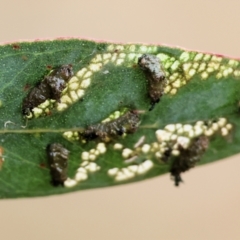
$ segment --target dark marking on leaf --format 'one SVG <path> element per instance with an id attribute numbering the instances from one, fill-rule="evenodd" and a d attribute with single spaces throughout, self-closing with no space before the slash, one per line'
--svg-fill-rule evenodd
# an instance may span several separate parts
<path id="1" fill-rule="evenodd" d="M 172 176 L 175 183 L 175 186 L 178 186 L 181 181 L 182 183 L 181 173 L 186 171 L 195 166 L 200 160 L 202 156 L 207 149 L 209 144 L 209 139 L 205 136 L 200 136 L 192 141 L 191 145 L 186 149 L 179 145 L 179 147 L 180 155 L 175 158 L 170 169 L 171 176 Z"/>
<path id="2" fill-rule="evenodd" d="M 50 167 L 50 171 L 52 179 L 52 183 L 54 186 L 63 185 L 64 182 L 67 178 L 68 163 L 68 159 L 69 151 L 62 146 L 62 145 L 58 143 L 54 143 L 47 146 L 47 151 L 48 159 Z"/>
<path id="3" fill-rule="evenodd" d="M 111 141 L 114 137 L 118 136 L 122 136 L 123 134 L 134 133 L 137 129 L 140 122 L 139 112 L 136 110 L 132 110 L 121 116 L 117 119 L 109 122 L 104 123 L 100 123 L 95 125 L 90 126 L 82 132 L 79 133 L 80 137 L 85 140 L 90 141 L 88 140 L 100 139 L 105 142 L 107 142 Z"/>
<path id="4" fill-rule="evenodd" d="M 26 84 L 23 89 L 24 91 L 28 91 L 30 89 L 31 85 L 30 84 Z"/>
<path id="5" fill-rule="evenodd" d="M 159 60 L 156 56 L 148 54 L 143 54 L 138 60 L 138 64 L 140 68 L 144 71 L 148 80 L 148 94 L 151 100 L 151 105 L 149 111 L 150 111 L 154 108 L 155 104 L 159 102 L 161 97 L 164 93 L 164 89 L 166 86 L 167 82 L 163 68 Z"/>
<path id="6" fill-rule="evenodd" d="M 22 111 L 23 115 L 28 116 L 32 111 L 34 107 L 36 107 L 42 103 L 49 99 L 53 99 L 58 101 L 59 103 L 62 92 L 66 86 L 66 84 L 71 77 L 73 76 L 73 72 L 72 65 L 62 65 L 62 66 L 50 72 L 50 74 L 45 77 L 42 82 L 38 83 L 29 93 L 27 97 L 24 99 L 22 107 Z"/>
<path id="7" fill-rule="evenodd" d="M 12 48 L 15 50 L 19 50 L 20 49 L 20 45 L 18 44 L 12 44 Z"/>

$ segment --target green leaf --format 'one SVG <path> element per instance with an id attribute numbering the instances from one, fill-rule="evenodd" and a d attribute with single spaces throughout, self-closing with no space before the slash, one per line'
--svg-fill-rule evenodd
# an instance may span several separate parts
<path id="1" fill-rule="evenodd" d="M 0 198 L 30 197 L 57 194 L 86 189 L 110 186 L 137 181 L 161 175 L 168 172 L 173 160 L 179 157 L 179 135 L 191 140 L 195 136 L 206 135 L 210 143 L 199 164 L 209 163 L 240 152 L 240 128 L 238 107 L 240 83 L 240 61 L 220 56 L 155 45 L 131 44 L 116 44 L 74 39 L 64 40 L 26 42 L 4 45 L 0 46 L 0 112 L 1 116 L 0 121 Z M 32 87 L 43 80 L 50 70 L 65 64 L 71 64 L 75 73 L 61 99 L 61 103 L 51 101 L 51 105 L 38 107 L 34 118 L 27 121 L 22 114 L 22 104 Z M 99 123 L 110 116 L 114 118 L 125 108 L 130 109 L 137 109 L 140 113 L 141 123 L 138 130 L 133 134 L 128 134 L 124 137 L 117 137 L 108 143 L 104 143 L 100 140 L 84 143 L 79 139 L 79 135 L 74 133 L 82 130 L 90 125 Z M 147 53 L 156 56 L 160 59 L 168 80 L 164 95 L 151 112 L 149 110 L 151 101 L 148 95 L 149 86 L 145 73 L 138 65 L 138 58 Z M 46 151 L 46 146 L 53 143 L 60 143 L 70 151 L 69 158 L 68 179 L 65 186 L 52 186 Z M 164 161 L 168 146 L 170 153 L 170 160 Z M 160 134 L 157 140 L 156 133 L 157 129 Z M 127 156 L 129 150 L 122 149 L 129 149 L 134 151 Z M 138 148 L 133 148 L 136 143 L 140 144 Z M 81 171 L 86 173 L 81 174 L 75 175 Z"/>

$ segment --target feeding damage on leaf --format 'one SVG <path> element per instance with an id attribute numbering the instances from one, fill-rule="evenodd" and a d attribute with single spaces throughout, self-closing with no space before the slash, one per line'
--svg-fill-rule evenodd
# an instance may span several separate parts
<path id="1" fill-rule="evenodd" d="M 31 122 L 28 127 L 17 130 L 22 133 L 35 133 L 30 135 L 32 143 L 42 147 L 33 151 L 39 154 L 47 144 L 59 140 L 63 145 L 56 143 L 50 144 L 47 148 L 47 158 L 38 159 L 37 166 L 42 174 L 48 174 L 46 160 L 48 159 L 52 185 L 48 182 L 43 184 L 46 191 L 60 192 L 67 191 L 62 187 L 77 189 L 81 189 L 111 185 L 140 180 L 158 175 L 168 171 L 176 186 L 182 182 L 181 174 L 201 162 L 202 158 L 205 162 L 216 143 L 216 139 L 227 143 L 235 137 L 232 130 L 238 124 L 228 115 L 222 114 L 222 109 L 226 109 L 230 102 L 235 102 L 235 112 L 237 103 L 237 99 L 230 99 L 230 95 L 221 96 L 222 104 L 216 104 L 217 114 L 213 114 L 214 109 L 206 103 L 210 94 L 209 89 L 203 90 L 206 82 L 210 83 L 216 79 L 215 89 L 220 88 L 223 82 L 239 80 L 240 74 L 240 68 L 239 61 L 227 59 L 222 56 L 169 48 L 162 46 L 147 46 L 135 44 L 118 44 L 94 43 L 86 41 L 80 41 L 79 48 L 59 50 L 64 58 L 51 61 L 54 50 L 50 56 L 48 50 L 42 54 L 41 65 L 34 75 L 29 69 L 23 74 L 35 77 L 38 81 L 46 70 L 50 72 L 34 87 L 30 87 L 35 83 L 30 83 L 21 79 L 22 83 L 18 106 L 22 105 L 22 114 L 26 119 L 40 118 Z M 11 50 L 27 57 L 27 61 L 18 57 L 23 65 L 31 62 L 32 55 L 26 52 L 25 44 L 21 44 L 20 48 L 10 45 Z M 2 138 L 0 157 L 0 166 L 6 158 L 7 160 L 1 173 L 5 171 L 11 159 L 8 154 L 3 156 L 3 147 L 9 153 Z M 3 121 L 6 132 L 19 128 L 19 124 L 11 125 L 7 123 L 17 122 L 14 117 L 9 117 Z M 197 102 L 195 96 L 200 92 L 206 94 L 201 104 Z M 0 98 L 4 103 L 0 110 L 4 112 L 8 104 L 4 93 Z M 203 115 L 194 116 L 197 111 L 204 111 Z M 192 102 L 186 100 L 188 96 L 192 96 Z M 180 106 L 183 112 L 179 112 L 176 106 Z M 67 160 L 71 150 L 71 161 Z M 21 156 L 23 160 L 29 157 Z M 45 70 L 39 73 L 39 69 Z M 42 167 L 43 161 L 46 167 Z M 72 64 L 63 65 L 67 62 Z M 27 93 L 26 98 L 22 96 Z M 29 146 L 26 139 L 25 144 Z"/>
<path id="2" fill-rule="evenodd" d="M 47 151 L 48 159 L 50 167 L 50 171 L 52 178 L 52 182 L 54 186 L 61 185 L 63 185 L 64 181 L 67 180 L 68 174 L 67 176 L 68 164 L 68 159 L 69 151 L 62 146 L 62 145 L 58 143 L 54 143 L 47 146 Z"/>
<path id="3" fill-rule="evenodd" d="M 164 93 L 164 88 L 166 87 L 167 83 L 167 82 L 164 71 L 161 65 L 159 60 L 156 56 L 148 54 L 143 54 L 138 60 L 138 64 L 143 71 L 145 72 L 149 83 L 148 90 L 151 101 L 151 106 L 149 110 L 151 110 L 155 107 L 153 106 L 160 101 L 160 99 Z"/>
<path id="4" fill-rule="evenodd" d="M 59 103 L 62 92 L 65 88 L 68 81 L 73 75 L 72 65 L 64 65 L 50 72 L 50 74 L 45 77 L 42 82 L 38 83 L 37 86 L 30 90 L 30 91 L 26 98 L 24 99 L 22 107 L 22 112 L 25 117 L 29 119 L 35 116 L 36 117 L 43 114 L 47 114 L 49 111 L 49 105 L 57 100 Z"/>

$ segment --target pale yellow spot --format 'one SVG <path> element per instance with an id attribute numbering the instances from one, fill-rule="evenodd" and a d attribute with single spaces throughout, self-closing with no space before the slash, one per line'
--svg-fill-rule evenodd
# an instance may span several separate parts
<path id="1" fill-rule="evenodd" d="M 184 149 L 188 148 L 188 147 L 190 143 L 190 138 L 185 137 L 181 136 L 180 135 L 177 139 L 177 143 L 183 147 Z"/>
<path id="2" fill-rule="evenodd" d="M 198 53 L 198 55 L 197 53 L 194 59 L 194 61 L 198 61 L 202 59 L 203 58 L 203 54 L 202 53 Z"/>
<path id="3" fill-rule="evenodd" d="M 217 123 L 213 123 L 211 127 L 213 129 L 211 130 L 217 131 L 219 129 L 219 125 Z"/>
<path id="4" fill-rule="evenodd" d="M 77 75 L 77 77 L 81 78 L 87 70 L 88 69 L 84 68 L 82 69 L 79 71 L 78 71 L 76 75 Z"/>
<path id="5" fill-rule="evenodd" d="M 63 103 L 59 103 L 57 106 L 57 110 L 60 111 L 66 110 L 65 109 L 69 106 L 67 104 Z"/>
<path id="6" fill-rule="evenodd" d="M 171 89 L 171 87 L 169 85 L 167 86 L 166 87 L 164 90 L 165 93 L 168 93 Z"/>
<path id="7" fill-rule="evenodd" d="M 221 127 L 225 126 L 225 125 L 227 122 L 226 118 L 219 118 L 218 125 Z"/>
<path id="8" fill-rule="evenodd" d="M 119 170 L 118 168 L 113 168 L 108 170 L 108 175 L 113 176 L 115 176 Z"/>
<path id="9" fill-rule="evenodd" d="M 117 45 L 116 48 L 118 51 L 123 51 L 124 50 L 124 46 L 120 45 Z"/>
<path id="10" fill-rule="evenodd" d="M 212 55 L 206 54 L 205 54 L 203 58 L 204 61 L 206 61 L 210 60 L 211 56 Z"/>
<path id="11" fill-rule="evenodd" d="M 97 54 L 96 56 L 91 62 L 95 63 L 100 62 L 103 60 L 102 57 L 102 55 L 101 54 Z"/>
<path id="12" fill-rule="evenodd" d="M 170 153 L 174 156 L 179 156 L 180 154 L 179 150 L 174 150 Z"/>
<path id="13" fill-rule="evenodd" d="M 136 46 L 135 45 L 131 45 L 130 44 L 129 49 L 131 52 L 135 52 L 136 48 Z"/>
<path id="14" fill-rule="evenodd" d="M 221 132 L 222 136 L 227 136 L 228 134 L 229 133 L 227 128 L 221 128 Z"/>
<path id="15" fill-rule="evenodd" d="M 177 89 L 175 88 L 173 88 L 170 92 L 170 94 L 174 95 L 175 94 L 177 93 Z"/>
<path id="16" fill-rule="evenodd" d="M 190 69 L 188 73 L 190 77 L 193 77 L 195 75 L 196 71 L 195 69 Z"/>
<path id="17" fill-rule="evenodd" d="M 222 61 L 222 58 L 217 56 L 212 56 L 212 57 L 211 61 L 220 62 Z"/>
<path id="18" fill-rule="evenodd" d="M 187 124 L 183 126 L 183 130 L 186 132 L 187 132 L 191 130 L 192 130 L 193 126 L 192 128 L 192 125 Z"/>
<path id="19" fill-rule="evenodd" d="M 228 64 L 233 67 L 237 67 L 239 64 L 239 62 L 235 60 L 231 60 L 233 59 L 229 60 Z"/>
<path id="20" fill-rule="evenodd" d="M 89 78 L 87 79 L 86 79 L 81 82 L 81 86 L 82 88 L 86 88 L 90 86 L 91 82 L 91 79 Z"/>
<path id="21" fill-rule="evenodd" d="M 70 94 L 70 96 L 74 103 L 75 102 L 79 99 L 79 98 L 75 91 L 71 91 Z"/>
<path id="22" fill-rule="evenodd" d="M 85 151 L 83 152 L 82 152 L 81 156 L 82 160 L 87 161 L 89 160 L 89 153 Z"/>
<path id="23" fill-rule="evenodd" d="M 83 161 L 81 164 L 82 167 L 84 167 L 88 165 L 90 163 L 87 161 Z"/>
<path id="24" fill-rule="evenodd" d="M 203 72 L 201 75 L 202 79 L 207 79 L 208 77 L 208 73 L 207 72 Z"/>
<path id="25" fill-rule="evenodd" d="M 43 113 L 43 110 L 39 108 L 35 107 L 33 110 L 33 113 L 36 119 L 37 118 Z"/>
<path id="26" fill-rule="evenodd" d="M 190 58 L 190 54 L 188 52 L 184 52 L 180 55 L 179 59 L 183 62 L 187 62 Z"/>
<path id="27" fill-rule="evenodd" d="M 181 85 L 181 81 L 179 80 L 175 80 L 177 81 L 173 82 L 172 86 L 175 88 L 179 88 Z"/>
<path id="28" fill-rule="evenodd" d="M 176 129 L 176 128 L 175 124 L 168 124 L 170 125 L 166 125 L 164 129 L 170 132 L 174 132 Z"/>
<path id="29" fill-rule="evenodd" d="M 192 64 L 190 63 L 186 63 L 184 64 L 183 65 L 183 70 L 186 72 L 191 68 Z"/>
<path id="30" fill-rule="evenodd" d="M 72 104 L 73 103 L 71 98 L 67 95 L 65 95 L 61 97 L 61 103 Z"/>
<path id="31" fill-rule="evenodd" d="M 124 59 L 119 59 L 116 61 L 116 65 L 121 65 L 124 61 Z"/>
<path id="32" fill-rule="evenodd" d="M 123 174 L 127 177 L 125 178 L 130 178 L 134 177 L 135 174 L 133 172 L 126 168 L 122 168 L 122 170 Z"/>
<path id="33" fill-rule="evenodd" d="M 128 54 L 128 59 L 130 60 L 134 60 L 136 58 L 136 54 L 135 53 L 132 53 Z"/>
<path id="34" fill-rule="evenodd" d="M 123 150 L 122 154 L 123 158 L 129 158 L 131 155 L 133 151 L 131 149 L 127 148 L 123 149 Z"/>
<path id="35" fill-rule="evenodd" d="M 147 171 L 153 167 L 153 162 L 151 160 L 147 160 L 142 163 L 143 169 L 144 167 L 146 171 Z"/>
<path id="36" fill-rule="evenodd" d="M 146 53 L 147 51 L 147 47 L 145 46 L 141 46 L 139 50 L 141 51 L 139 52 Z"/>
<path id="37" fill-rule="evenodd" d="M 161 129 L 160 129 L 155 132 L 157 140 L 160 142 L 167 141 L 169 141 L 171 137 L 171 133 L 168 132 Z"/>
<path id="38" fill-rule="evenodd" d="M 138 166 L 136 165 L 132 165 L 128 166 L 128 169 L 133 172 L 136 173 L 138 169 Z"/>
<path id="39" fill-rule="evenodd" d="M 169 58 L 169 56 L 165 54 L 163 54 L 161 53 L 156 56 L 163 62 L 167 61 Z"/>
<path id="40" fill-rule="evenodd" d="M 170 140 L 172 141 L 176 141 L 178 136 L 175 134 L 172 135 Z"/>
<path id="41" fill-rule="evenodd" d="M 240 76 L 240 70 L 235 70 L 234 73 L 235 76 L 238 77 Z"/>
<path id="42" fill-rule="evenodd" d="M 77 92 L 78 97 L 80 98 L 84 96 L 84 93 L 85 91 L 81 89 L 80 88 Z"/>
<path id="43" fill-rule="evenodd" d="M 113 45 L 109 45 L 107 48 L 108 51 L 113 51 L 115 48 L 115 46 Z"/>
<path id="44" fill-rule="evenodd" d="M 200 127 L 199 126 L 195 126 L 194 130 L 195 136 L 199 136 L 203 134 L 203 129 Z"/>
<path id="45" fill-rule="evenodd" d="M 79 79 L 75 76 L 74 76 L 69 80 L 68 84 L 73 84 L 71 83 L 79 82 Z"/>
<path id="46" fill-rule="evenodd" d="M 117 176 L 115 178 L 116 181 L 122 181 L 127 180 L 126 176 L 121 172 L 118 172 Z"/>
<path id="47" fill-rule="evenodd" d="M 68 177 L 66 181 L 64 181 L 64 186 L 67 187 L 73 187 L 78 183 L 74 180 L 69 178 Z"/>
<path id="48" fill-rule="evenodd" d="M 213 135 L 213 133 L 214 133 L 212 129 L 208 129 L 204 131 L 204 134 L 209 137 Z"/>
<path id="49" fill-rule="evenodd" d="M 217 72 L 216 78 L 219 79 L 223 77 L 222 73 L 220 71 L 218 74 Z"/>
<path id="50" fill-rule="evenodd" d="M 79 87 L 79 83 L 75 82 L 74 82 L 70 84 L 69 85 L 69 89 L 72 90 L 77 90 Z"/>
<path id="51" fill-rule="evenodd" d="M 206 68 L 206 63 L 201 63 L 198 70 L 200 72 L 205 70 Z"/>
<path id="52" fill-rule="evenodd" d="M 113 148 L 116 150 L 121 150 L 123 147 L 123 145 L 119 143 L 115 143 L 117 144 L 114 144 Z"/>
<path id="53" fill-rule="evenodd" d="M 210 73 L 214 71 L 214 68 L 210 67 L 209 67 L 205 70 L 209 73 Z"/>
<path id="54" fill-rule="evenodd" d="M 102 154 L 104 154 L 105 153 L 107 149 L 106 150 L 106 145 L 103 143 L 98 143 L 97 147 L 95 148 Z"/>
<path id="55" fill-rule="evenodd" d="M 88 177 L 89 176 L 85 173 L 81 172 L 77 172 L 75 176 L 75 179 L 77 182 L 86 180 Z"/>
<path id="56" fill-rule="evenodd" d="M 145 152 L 145 154 L 149 152 L 151 147 L 150 146 L 149 144 L 144 144 L 141 149 L 144 154 Z"/>
<path id="57" fill-rule="evenodd" d="M 192 67 L 195 69 L 197 69 L 199 67 L 199 63 L 194 63 Z"/>
<path id="58" fill-rule="evenodd" d="M 84 76 L 84 78 L 90 78 L 88 77 L 92 76 L 92 72 L 90 71 L 86 72 L 86 74 Z"/>
<path id="59" fill-rule="evenodd" d="M 86 173 L 87 173 L 86 169 L 82 167 L 81 167 L 77 169 L 77 172 Z"/>
<path id="60" fill-rule="evenodd" d="M 44 109 L 50 105 L 50 102 L 51 101 L 47 100 L 46 101 L 39 105 L 38 108 L 43 108 Z"/>
<path id="61" fill-rule="evenodd" d="M 99 170 L 101 168 L 94 162 L 89 163 L 86 167 L 85 165 L 85 169 L 86 169 L 91 172 L 95 172 Z"/>
<path id="62" fill-rule="evenodd" d="M 90 162 L 91 161 L 95 161 L 96 159 L 96 155 L 94 154 L 90 154 L 89 157 Z"/>
<path id="63" fill-rule="evenodd" d="M 91 64 L 89 67 L 91 71 L 96 72 L 100 70 L 102 66 L 102 64 L 100 63 L 96 63 L 98 64 Z"/>
<path id="64" fill-rule="evenodd" d="M 104 54 L 103 55 L 103 60 L 107 60 L 111 58 L 111 54 L 110 53 L 106 53 Z"/>
<path id="65" fill-rule="evenodd" d="M 113 62 L 116 61 L 117 58 L 117 54 L 115 53 L 113 54 L 112 55 L 111 61 Z"/>
<path id="66" fill-rule="evenodd" d="M 232 129 L 232 124 L 227 124 L 226 127 L 229 131 L 230 130 Z"/>
<path id="67" fill-rule="evenodd" d="M 172 65 L 171 68 L 173 71 L 177 70 L 180 64 L 180 62 L 179 61 L 175 61 Z"/>

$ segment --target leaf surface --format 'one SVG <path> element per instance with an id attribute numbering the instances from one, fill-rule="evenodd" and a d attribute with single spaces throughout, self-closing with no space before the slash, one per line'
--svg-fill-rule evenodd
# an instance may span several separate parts
<path id="1" fill-rule="evenodd" d="M 238 106 L 240 83 L 240 61 L 221 56 L 155 45 L 106 43 L 75 39 L 62 40 L 14 43 L 0 46 L 0 117 L 0 143 L 1 147 L 0 160 L 0 198 L 30 197 L 57 194 L 86 189 L 110 186 L 142 180 L 160 175 L 169 172 L 171 160 L 164 163 L 163 159 L 166 149 L 156 137 L 156 131 L 160 129 L 168 132 L 172 139 L 182 136 L 189 137 L 192 133 L 189 124 L 196 130 L 196 124 L 204 125 L 203 132 L 211 141 L 208 149 L 201 159 L 200 164 L 209 163 L 230 156 L 239 152 L 240 135 Z M 52 69 L 65 64 L 72 64 L 78 86 L 72 85 L 63 93 L 64 97 L 61 102 L 40 110 L 44 112 L 45 116 L 39 114 L 28 122 L 25 128 L 26 120 L 22 114 L 22 103 L 31 89 L 45 77 Z M 107 118 L 116 111 L 120 111 L 125 108 L 141 111 L 141 123 L 137 131 L 124 137 L 118 137 L 109 143 L 105 143 L 106 152 L 98 154 L 94 152 L 101 145 L 101 141 L 90 141 L 84 144 L 79 140 L 74 139 L 69 133 L 83 129 L 92 124 L 96 124 Z M 168 82 L 164 95 L 152 111 L 149 111 L 150 101 L 148 94 L 148 82 L 144 73 L 137 64 L 138 58 L 146 53 L 158 56 L 164 68 Z M 51 184 L 51 179 L 46 152 L 47 145 L 55 142 L 60 143 L 70 151 L 67 187 L 60 186 L 56 187 Z M 76 176 L 80 168 L 86 170 L 86 179 L 79 180 Z M 125 148 L 132 150 L 135 157 L 124 158 L 123 152 Z M 133 147 L 144 136 L 145 140 L 137 149 Z M 96 156 L 89 159 L 85 158 L 91 154 Z M 73 91 L 78 96 L 75 100 Z M 174 151 L 173 142 L 170 150 Z M 119 143 L 123 148 L 118 150 Z M 183 129 L 181 133 L 179 126 Z"/>

